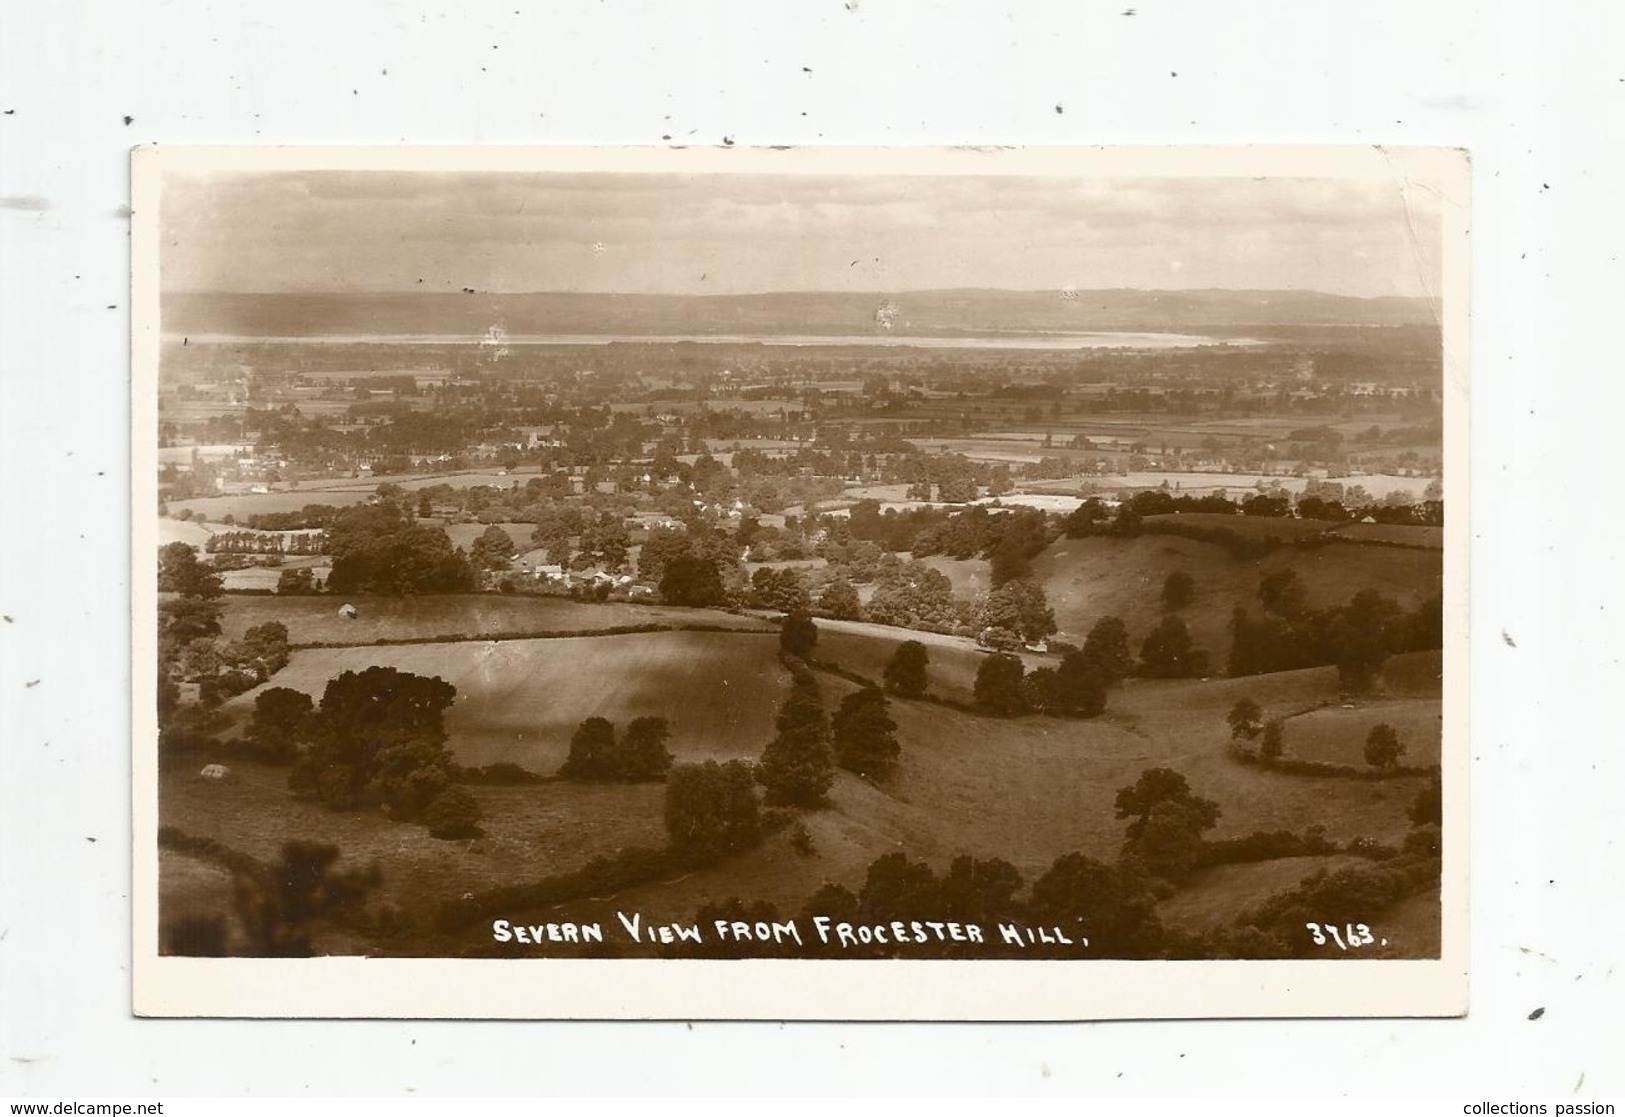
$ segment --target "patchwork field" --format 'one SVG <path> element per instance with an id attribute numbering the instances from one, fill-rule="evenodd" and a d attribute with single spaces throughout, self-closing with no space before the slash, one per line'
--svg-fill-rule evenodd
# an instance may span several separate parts
<path id="1" fill-rule="evenodd" d="M 450 750 L 461 764 L 479 766 L 504 761 L 549 774 L 564 762 L 571 734 L 586 717 L 603 716 L 620 725 L 638 716 L 665 716 L 672 724 L 671 750 L 681 761 L 755 756 L 773 735 L 773 717 L 790 684 L 777 659 L 777 635 L 742 632 L 661 632 L 647 634 L 300 650 L 269 684 L 300 690 L 319 698 L 328 681 L 339 674 L 377 665 L 445 679 L 457 688 L 457 699 L 446 719 Z M 258 691 L 251 691 L 228 702 L 227 711 L 246 716 Z"/>
<path id="2" fill-rule="evenodd" d="M 221 627 L 226 638 L 239 639 L 246 628 L 276 620 L 287 626 L 291 644 L 333 643 L 366 644 L 389 640 L 508 636 L 522 633 L 589 631 L 636 625 L 707 625 L 747 631 L 770 631 L 772 627 L 760 619 L 713 610 L 617 602 L 581 603 L 567 598 L 518 594 L 470 594 L 395 598 L 364 596 L 227 596 Z M 353 620 L 339 615 L 339 607 L 347 602 L 356 605 L 359 615 Z"/>
<path id="3" fill-rule="evenodd" d="M 1063 853 L 1077 851 L 1109 861 L 1121 849 L 1124 821 L 1115 818 L 1114 795 L 1149 766 L 1168 766 L 1185 774 L 1196 792 L 1220 803 L 1222 816 L 1213 838 L 1235 837 L 1263 829 L 1303 830 L 1318 824 L 1337 842 L 1362 837 L 1397 844 L 1409 828 L 1407 812 L 1423 780 L 1409 777 L 1378 781 L 1292 777 L 1237 763 L 1227 755 L 1224 714 L 1237 696 L 1229 681 L 1126 684 L 1105 718 L 1084 722 L 1034 718 L 991 720 L 933 704 L 893 701 L 903 751 L 899 773 L 882 787 L 839 772 L 828 809 L 801 815 L 813 852 L 799 853 L 780 834 L 747 855 L 673 879 L 640 885 L 607 897 L 567 905 L 572 918 L 612 920 L 614 909 L 641 910 L 652 918 L 688 919 L 700 905 L 739 896 L 770 901 L 782 912 L 793 912 L 825 881 L 859 888 L 868 865 L 881 854 L 900 850 L 941 870 L 959 853 L 1005 857 L 1031 882 Z M 1218 924 L 1274 893 L 1294 886 L 1309 872 L 1356 858 L 1295 858 L 1213 870 L 1177 896 L 1173 913 L 1197 927 Z M 1321 669 L 1268 676 L 1267 699 L 1281 705 L 1308 705 L 1336 697 L 1335 671 Z M 826 675 L 821 680 L 828 707 L 852 687 Z M 1176 709 L 1165 716 L 1150 716 L 1172 701 Z M 1413 914 L 1425 925 L 1426 903 Z"/>

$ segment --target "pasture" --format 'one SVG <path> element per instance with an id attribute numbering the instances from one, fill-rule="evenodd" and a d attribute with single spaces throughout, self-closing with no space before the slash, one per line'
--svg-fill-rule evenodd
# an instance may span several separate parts
<path id="1" fill-rule="evenodd" d="M 1409 607 L 1442 590 L 1442 554 L 1423 550 L 1334 543 L 1308 548 L 1283 547 L 1260 559 L 1238 560 L 1220 545 L 1174 536 L 1150 534 L 1131 539 L 1100 537 L 1058 540 L 1033 561 L 1034 574 L 1044 587 L 1059 628 L 1058 639 L 1081 644 L 1090 627 L 1104 616 L 1119 616 L 1128 627 L 1132 650 L 1164 616 L 1160 596 L 1165 577 L 1178 569 L 1194 578 L 1195 600 L 1181 612 L 1196 645 L 1208 651 L 1211 671 L 1222 672 L 1231 646 L 1229 625 L 1234 607 L 1241 603 L 1257 613 L 1257 588 L 1263 573 L 1284 568 L 1295 569 L 1305 586 L 1311 609 L 1345 604 L 1357 591 L 1371 587 Z M 1221 517 L 1241 523 L 1246 517 Z"/>
<path id="2" fill-rule="evenodd" d="M 1358 701 L 1351 710 L 1337 704 L 1287 717 L 1283 725 L 1283 741 L 1287 758 L 1360 768 L 1365 767 L 1364 748 L 1367 735 L 1376 725 L 1386 723 L 1395 729 L 1405 749 L 1400 762 L 1407 767 L 1422 767 L 1439 764 L 1442 738 L 1442 709 L 1439 701 L 1409 698 L 1384 698 Z"/>
<path id="3" fill-rule="evenodd" d="M 988 654 L 968 638 L 909 630 L 872 623 L 818 619 L 819 635 L 814 657 L 881 683 L 887 662 L 904 641 L 915 640 L 925 645 L 928 652 L 929 693 L 948 700 L 967 704 L 973 702 L 975 675 Z M 1024 653 L 1022 657 L 1029 668 L 1055 664 L 1054 658 Z"/>

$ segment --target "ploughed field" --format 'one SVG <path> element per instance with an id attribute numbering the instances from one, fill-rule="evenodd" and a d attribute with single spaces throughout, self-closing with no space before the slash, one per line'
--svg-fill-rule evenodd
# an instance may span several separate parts
<path id="1" fill-rule="evenodd" d="M 604 717 L 620 726 L 639 716 L 664 716 L 672 725 L 671 749 L 679 761 L 754 757 L 773 735 L 773 717 L 790 684 L 777 659 L 777 636 L 768 632 L 680 632 L 311 649 L 295 652 L 287 666 L 266 684 L 304 691 L 318 699 L 330 678 L 376 665 L 443 678 L 458 690 L 446 720 L 450 751 L 459 764 L 475 767 L 506 761 L 542 774 L 551 774 L 565 761 L 572 732 L 588 717 Z M 258 689 L 234 698 L 225 709 L 247 717 Z"/>
<path id="2" fill-rule="evenodd" d="M 614 602 L 587 604 L 560 597 L 523 595 L 463 594 L 408 597 L 387 597 L 323 595 L 303 597 L 250 595 L 226 596 L 222 622 L 223 636 L 238 640 L 247 628 L 275 620 L 287 625 L 290 644 L 371 644 L 383 641 L 500 638 L 534 633 L 587 632 L 646 625 L 723 627 L 748 631 L 768 632 L 772 627 L 760 619 L 713 610 Z M 354 603 L 358 614 L 353 620 L 339 614 L 340 606 Z"/>

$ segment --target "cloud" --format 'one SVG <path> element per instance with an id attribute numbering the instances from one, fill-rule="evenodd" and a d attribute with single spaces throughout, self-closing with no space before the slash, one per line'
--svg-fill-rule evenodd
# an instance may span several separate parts
<path id="1" fill-rule="evenodd" d="M 1352 294 L 1420 293 L 1438 271 L 1438 203 L 1422 191 L 1407 197 L 1391 182 L 1310 179 L 823 176 L 509 173 L 277 172 L 175 176 L 165 186 L 163 283 L 167 289 L 285 290 L 320 289 L 388 290 L 415 287 L 418 280 L 489 290 L 751 291 L 785 289 L 897 289 L 962 286 L 1024 288 L 1166 285 L 1173 258 L 1188 286 L 1306 287 Z"/>

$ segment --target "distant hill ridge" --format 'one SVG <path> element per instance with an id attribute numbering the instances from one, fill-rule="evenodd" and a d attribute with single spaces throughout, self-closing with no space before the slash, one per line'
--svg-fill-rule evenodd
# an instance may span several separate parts
<path id="1" fill-rule="evenodd" d="M 167 294 L 162 302 L 164 333 L 253 337 L 311 337 L 361 335 L 482 335 L 496 325 L 512 336 L 597 334 L 636 335 L 729 334 L 967 336 L 1032 333 L 1112 331 L 1174 333 L 1244 330 L 1248 326 L 1378 326 L 1433 325 L 1434 315 L 1427 300 L 1398 297 L 1359 298 L 1308 291 L 1181 290 L 1015 291 L 967 289 L 893 292 L 793 292 L 740 295 L 668 295 L 552 292 L 529 293 L 272 293 L 194 292 Z"/>

